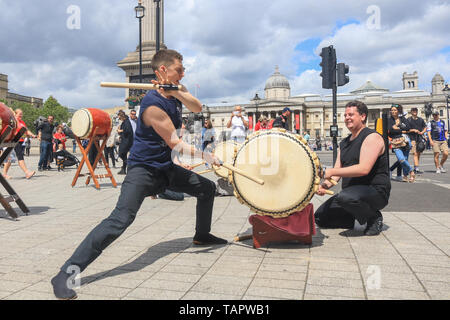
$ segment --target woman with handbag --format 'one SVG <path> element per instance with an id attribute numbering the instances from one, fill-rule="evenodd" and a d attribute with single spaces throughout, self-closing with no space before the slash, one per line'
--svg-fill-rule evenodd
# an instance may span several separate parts
<path id="1" fill-rule="evenodd" d="M 390 111 L 392 116 L 388 120 L 388 136 L 392 139 L 391 143 L 392 149 L 396 156 L 399 163 L 403 170 L 403 181 L 411 183 L 415 181 L 415 174 L 408 161 L 409 152 L 410 148 L 409 142 L 404 136 L 410 129 L 409 123 L 406 118 L 402 115 L 403 109 L 401 105 L 393 104 Z"/>

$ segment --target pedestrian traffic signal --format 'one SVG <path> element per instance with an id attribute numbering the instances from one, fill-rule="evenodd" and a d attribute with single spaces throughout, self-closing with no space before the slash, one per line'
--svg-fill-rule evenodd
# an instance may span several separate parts
<path id="1" fill-rule="evenodd" d="M 320 56 L 322 57 L 322 61 L 319 65 L 322 67 L 322 71 L 320 75 L 322 78 L 322 88 L 327 89 L 332 89 L 336 82 L 336 52 L 332 45 L 328 47 L 323 47 Z"/>
<path id="2" fill-rule="evenodd" d="M 340 63 L 338 64 L 337 65 L 337 82 L 338 86 L 343 86 L 349 82 L 349 76 L 345 75 L 349 72 L 349 66 L 344 63 Z"/>

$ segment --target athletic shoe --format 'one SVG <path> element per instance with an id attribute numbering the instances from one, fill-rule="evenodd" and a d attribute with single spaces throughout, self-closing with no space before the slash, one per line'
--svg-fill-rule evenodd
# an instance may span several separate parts
<path id="1" fill-rule="evenodd" d="M 441 165 L 440 169 L 441 173 L 446 173 L 446 171 Z"/>
<path id="2" fill-rule="evenodd" d="M 414 170 L 416 174 L 423 174 L 424 172 L 418 168 L 415 168 Z"/>
<path id="3" fill-rule="evenodd" d="M 60 271 L 55 277 L 51 279 L 51 285 L 52 283 L 54 293 L 57 298 L 63 300 L 69 300 L 77 298 L 77 295 L 75 291 L 67 287 L 67 282 L 69 278 L 71 275 L 68 274 L 62 271 Z"/>
<path id="4" fill-rule="evenodd" d="M 403 176 L 402 178 L 402 182 L 408 182 L 409 181 L 408 176 Z"/>
<path id="5" fill-rule="evenodd" d="M 439 168 L 437 169 L 436 170 L 436 174 L 441 174 L 441 170 Z"/>
<path id="6" fill-rule="evenodd" d="M 207 234 L 198 234 L 196 233 L 193 239 L 193 243 L 196 245 L 214 245 L 227 244 L 228 242 L 227 240 L 216 237 L 213 235 L 209 233 Z"/>
<path id="7" fill-rule="evenodd" d="M 380 216 L 371 221 L 369 221 L 367 222 L 367 226 L 364 232 L 364 235 L 371 236 L 379 235 L 381 233 L 383 226 L 383 220 L 382 216 Z"/>

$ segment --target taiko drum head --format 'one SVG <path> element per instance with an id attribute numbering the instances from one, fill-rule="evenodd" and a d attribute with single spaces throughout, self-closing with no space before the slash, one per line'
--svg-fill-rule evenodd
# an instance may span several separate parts
<path id="1" fill-rule="evenodd" d="M 232 181 L 235 191 L 235 195 L 240 202 L 250 207 L 252 211 L 262 215 L 267 215 L 277 218 L 289 216 L 293 212 L 302 210 L 311 200 L 318 188 L 320 182 L 319 173 L 320 163 L 317 156 L 307 145 L 305 140 L 300 136 L 281 129 L 274 129 L 270 130 L 259 131 L 249 136 L 245 142 L 239 149 L 232 165 L 256 178 L 264 180 L 264 184 L 260 185 L 234 172 L 232 174 Z"/>
<path id="2" fill-rule="evenodd" d="M 72 118 L 72 126 L 71 128 L 74 134 L 81 139 L 85 139 L 89 138 L 94 134 L 95 128 L 97 128 L 96 135 L 100 136 L 108 133 L 112 126 L 112 122 L 110 117 L 108 113 L 102 110 L 93 108 L 84 108 L 76 111 Z"/>

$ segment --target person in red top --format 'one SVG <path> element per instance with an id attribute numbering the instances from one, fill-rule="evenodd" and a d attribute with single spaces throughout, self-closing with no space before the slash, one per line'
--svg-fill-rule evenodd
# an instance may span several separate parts
<path id="1" fill-rule="evenodd" d="M 35 175 L 35 171 L 31 171 L 26 167 L 24 159 L 24 155 L 22 145 L 24 141 L 24 137 L 22 137 L 16 145 L 14 149 L 15 154 L 18 160 L 19 167 L 24 171 L 27 180 L 31 178 L 31 177 Z M 15 109 L 15 116 L 17 123 L 17 128 L 16 135 L 22 127 L 26 127 L 26 123 L 22 120 L 23 112 L 21 109 Z M 3 171 L 3 175 L 6 179 L 10 179 L 11 177 L 7 175 L 9 169 L 13 160 L 14 156 L 13 157 L 12 153 L 7 162 L 5 163 Z M 36 138 L 37 136 L 27 129 L 24 135 L 31 137 Z"/>
<path id="2" fill-rule="evenodd" d="M 272 127 L 272 123 L 274 122 L 270 123 L 267 118 L 267 117 L 262 115 L 261 117 L 260 115 L 259 121 L 256 123 L 254 131 L 265 130 L 271 129 Z"/>
<path id="3" fill-rule="evenodd" d="M 55 141 L 54 146 L 56 145 L 56 147 L 54 147 L 54 151 L 55 153 L 58 149 L 58 147 L 57 147 L 59 143 L 62 143 L 64 151 L 65 149 L 66 151 L 66 147 L 65 143 L 67 139 L 67 138 L 63 131 L 63 128 L 60 124 L 57 128 L 56 132 L 53 134 L 53 138 L 56 140 L 60 140 L 59 141 Z"/>

